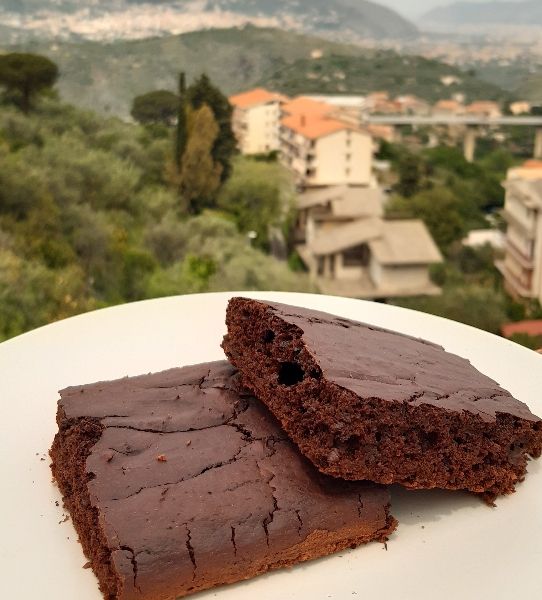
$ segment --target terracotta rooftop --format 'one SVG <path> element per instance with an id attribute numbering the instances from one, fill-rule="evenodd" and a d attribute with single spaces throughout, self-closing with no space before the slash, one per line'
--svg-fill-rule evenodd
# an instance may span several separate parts
<path id="1" fill-rule="evenodd" d="M 341 131 L 346 130 L 361 131 L 354 126 L 337 119 L 329 118 L 319 115 L 294 114 L 289 115 L 282 119 L 281 124 L 285 127 L 294 131 L 309 139 L 317 139 Z"/>
<path id="2" fill-rule="evenodd" d="M 476 101 L 467 106 L 466 110 L 469 112 L 474 112 L 478 110 L 501 110 L 497 102 L 491 101 Z"/>
<path id="3" fill-rule="evenodd" d="M 531 169 L 542 169 L 542 160 L 538 160 L 533 159 L 529 160 L 528 160 L 523 163 L 522 168 Z"/>
<path id="4" fill-rule="evenodd" d="M 321 115 L 322 116 L 328 114 L 334 110 L 334 107 L 322 101 L 316 100 L 306 97 L 301 96 L 285 103 L 282 107 L 282 109 L 285 114 L 292 115 L 301 114 L 309 116 Z"/>
<path id="5" fill-rule="evenodd" d="M 277 101 L 286 102 L 290 99 L 285 96 L 262 88 L 257 88 L 246 92 L 231 96 L 229 99 L 230 104 L 239 108 L 248 108 Z"/>
<path id="6" fill-rule="evenodd" d="M 459 102 L 458 102 L 454 100 L 440 100 L 435 104 L 435 108 L 437 108 L 447 110 L 457 110 L 463 107 L 462 106 Z"/>
<path id="7" fill-rule="evenodd" d="M 502 333 L 504 337 L 509 338 L 515 334 L 520 333 L 526 334 L 532 336 L 542 336 L 542 320 L 532 320 L 530 321 L 524 321 L 515 323 L 511 323 L 503 325 L 501 329 Z"/>

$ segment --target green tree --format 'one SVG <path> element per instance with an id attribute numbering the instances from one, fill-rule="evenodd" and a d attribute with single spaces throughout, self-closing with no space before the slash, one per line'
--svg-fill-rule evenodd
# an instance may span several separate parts
<path id="1" fill-rule="evenodd" d="M 32 102 L 36 95 L 52 88 L 58 77 L 58 68 L 56 64 L 44 56 L 25 53 L 9 53 L 0 56 L 0 85 L 6 88 L 7 94 L 14 102 L 18 104 L 25 113 L 29 112 L 32 106 Z"/>
<path id="2" fill-rule="evenodd" d="M 222 170 L 222 165 L 214 160 L 212 150 L 219 132 L 219 128 L 213 116 L 211 109 L 203 104 L 199 109 L 194 111 L 190 116 L 189 123 L 189 136 L 185 151 L 183 155 L 180 172 L 178 176 L 178 182 L 180 194 L 187 204 L 188 212 L 197 213 L 207 206 L 211 206 L 220 184 L 220 178 Z"/>
<path id="3" fill-rule="evenodd" d="M 213 146 L 212 152 L 213 160 L 221 165 L 221 182 L 225 181 L 230 176 L 232 169 L 231 161 L 237 149 L 237 143 L 232 127 L 232 119 L 233 109 L 229 102 L 228 98 L 215 86 L 212 83 L 207 75 L 203 74 L 187 90 L 187 100 L 194 109 L 198 109 L 205 105 L 209 106 L 219 127 L 219 131 Z"/>
<path id="4" fill-rule="evenodd" d="M 445 188 L 435 188 L 423 191 L 408 199 L 397 197 L 392 198 L 387 208 L 387 215 L 393 218 L 419 218 L 424 221 L 438 246 L 443 252 L 447 252 L 452 243 L 463 238 L 467 231 L 460 200 L 449 190 Z"/>
<path id="5" fill-rule="evenodd" d="M 530 349 L 534 350 L 538 350 L 542 349 L 542 336 L 531 336 L 527 334 L 523 333 L 515 333 L 510 339 L 515 342 Z"/>
<path id="6" fill-rule="evenodd" d="M 234 290 L 235 289 L 255 290 L 270 289 L 285 291 L 313 291 L 307 276 L 302 273 L 294 273 L 288 269 L 287 265 L 266 255 L 257 249 L 250 246 L 246 236 L 239 234 L 234 223 L 216 214 L 206 212 L 196 217 L 192 217 L 181 223 L 178 228 L 178 235 L 184 242 L 178 259 L 166 269 L 157 270 L 149 280 L 148 294 L 153 297 L 185 293 Z"/>
<path id="7" fill-rule="evenodd" d="M 133 101 L 131 112 L 132 117 L 138 122 L 145 125 L 150 124 L 163 124 L 171 126 L 178 111 L 179 99 L 174 93 L 166 90 L 157 90 L 135 97 Z"/>
<path id="8" fill-rule="evenodd" d="M 180 172 L 182 159 L 184 154 L 188 140 L 187 106 L 186 93 L 186 77 L 184 72 L 181 72 L 179 76 L 179 97 L 177 111 L 177 121 L 175 143 L 175 164 Z"/>
<path id="9" fill-rule="evenodd" d="M 262 248 L 267 248 L 269 227 L 274 226 L 280 227 L 289 213 L 293 204 L 294 189 L 292 180 L 287 171 L 279 165 L 240 158 L 235 161 L 233 173 L 231 177 L 224 185 L 218 197 L 218 207 L 234 217 L 240 231 L 244 233 L 255 231 L 258 235 L 255 243 Z"/>
<path id="10" fill-rule="evenodd" d="M 422 182 L 423 172 L 423 166 L 421 158 L 414 154 L 409 153 L 402 156 L 399 160 L 398 168 L 399 176 L 399 181 L 396 186 L 396 191 L 402 196 L 408 198 L 420 191 Z"/>
<path id="11" fill-rule="evenodd" d="M 483 330 L 498 334 L 502 325 L 507 319 L 505 309 L 505 300 L 502 294 L 488 287 L 476 285 L 466 285 L 458 287 L 445 287 L 442 296 L 408 299 L 397 301 L 396 304 L 405 307 L 440 316 L 470 325 Z"/>

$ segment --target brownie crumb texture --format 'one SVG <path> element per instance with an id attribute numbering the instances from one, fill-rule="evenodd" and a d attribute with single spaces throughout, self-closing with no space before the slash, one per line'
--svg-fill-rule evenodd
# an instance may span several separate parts
<path id="1" fill-rule="evenodd" d="M 242 373 L 243 384 L 267 405 L 302 452 L 323 473 L 351 480 L 370 480 L 384 484 L 399 483 L 410 488 L 464 489 L 481 494 L 490 503 L 499 495 L 513 492 L 516 484 L 524 479 L 529 457 L 539 457 L 542 450 L 542 421 L 498 384 L 475 369 L 467 360 L 446 352 L 435 344 L 328 314 L 274 303 L 237 298 L 230 301 L 227 313 L 228 332 L 222 344 L 229 359 Z"/>
<path id="2" fill-rule="evenodd" d="M 57 416 L 59 428 L 51 450 L 53 473 L 105 599 L 169 600 L 222 584 L 239 581 L 275 569 L 318 557 L 374 540 L 385 541 L 397 524 L 389 512 L 389 492 L 376 484 L 339 481 L 319 473 L 296 449 L 264 406 L 246 393 L 238 390 L 234 368 L 223 362 L 168 371 L 164 373 L 63 390 Z"/>

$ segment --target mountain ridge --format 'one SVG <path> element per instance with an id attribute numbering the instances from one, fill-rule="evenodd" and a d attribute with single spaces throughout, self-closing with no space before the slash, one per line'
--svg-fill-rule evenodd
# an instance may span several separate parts
<path id="1" fill-rule="evenodd" d="M 368 0 L 93 0 L 4 0 L 0 12 L 0 25 L 18 27 L 21 36 L 31 30 L 36 37 L 46 38 L 111 40 L 118 39 L 135 39 L 157 35 L 181 33 L 211 27 L 237 26 L 247 23 L 259 25 L 278 26 L 301 31 L 352 38 L 409 38 L 417 35 L 418 31 L 415 25 L 389 8 Z"/>
<path id="2" fill-rule="evenodd" d="M 93 109 L 102 113 L 128 117 L 132 100 L 137 95 L 156 89 L 175 89 L 178 73 L 183 69 L 190 80 L 205 71 L 225 93 L 230 94 L 261 85 L 271 85 L 279 91 L 298 93 L 321 90 L 327 93 L 365 93 L 385 88 L 393 94 L 415 93 L 430 100 L 462 92 L 472 99 L 498 96 L 503 91 L 449 65 L 416 57 L 411 60 L 392 51 L 379 51 L 331 41 L 314 36 L 275 29 L 247 26 L 243 28 L 217 29 L 143 40 L 119 41 L 111 43 L 85 42 L 53 42 L 29 43 L 15 48 L 46 55 L 59 65 L 61 75 L 58 85 L 62 98 L 76 105 Z M 441 79 L 451 74 L 463 81 L 451 87 L 445 86 Z M 338 72 L 345 73 L 337 78 Z"/>

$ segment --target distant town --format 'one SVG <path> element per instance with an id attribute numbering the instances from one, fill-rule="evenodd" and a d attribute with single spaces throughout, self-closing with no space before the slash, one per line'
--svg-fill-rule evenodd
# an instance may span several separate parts
<path id="1" fill-rule="evenodd" d="M 390 97 L 387 92 L 376 92 L 366 96 L 304 96 L 292 98 L 259 87 L 229 98 L 234 109 L 233 126 L 241 152 L 247 155 L 278 154 L 280 162 L 292 172 L 299 190 L 295 236 L 297 251 L 316 284 L 325 293 L 362 298 L 380 299 L 439 294 L 440 290 L 430 279 L 430 266 L 444 260 L 425 224 L 420 219 L 391 219 L 384 217 L 388 193 L 382 183 L 388 163 L 374 159 L 381 143 L 392 143 L 401 139 L 400 126 L 417 122 L 404 117 L 421 117 L 421 123 L 434 124 L 427 138 L 427 146 L 437 145 L 444 128 L 449 138 L 464 137 L 465 159 L 474 161 L 476 135 L 489 135 L 504 141 L 498 125 L 503 123 L 534 128 L 533 159 L 509 170 L 504 186 L 506 191 L 504 216 L 508 225 L 506 236 L 497 227 L 471 231 L 463 243 L 474 247 L 490 244 L 498 253 L 497 267 L 504 278 L 505 288 L 513 297 L 542 300 L 542 118 L 532 114 L 533 106 L 525 101 L 515 101 L 503 109 L 497 102 L 481 100 L 465 105 L 462 97 L 441 100 L 433 105 L 413 96 Z"/>

